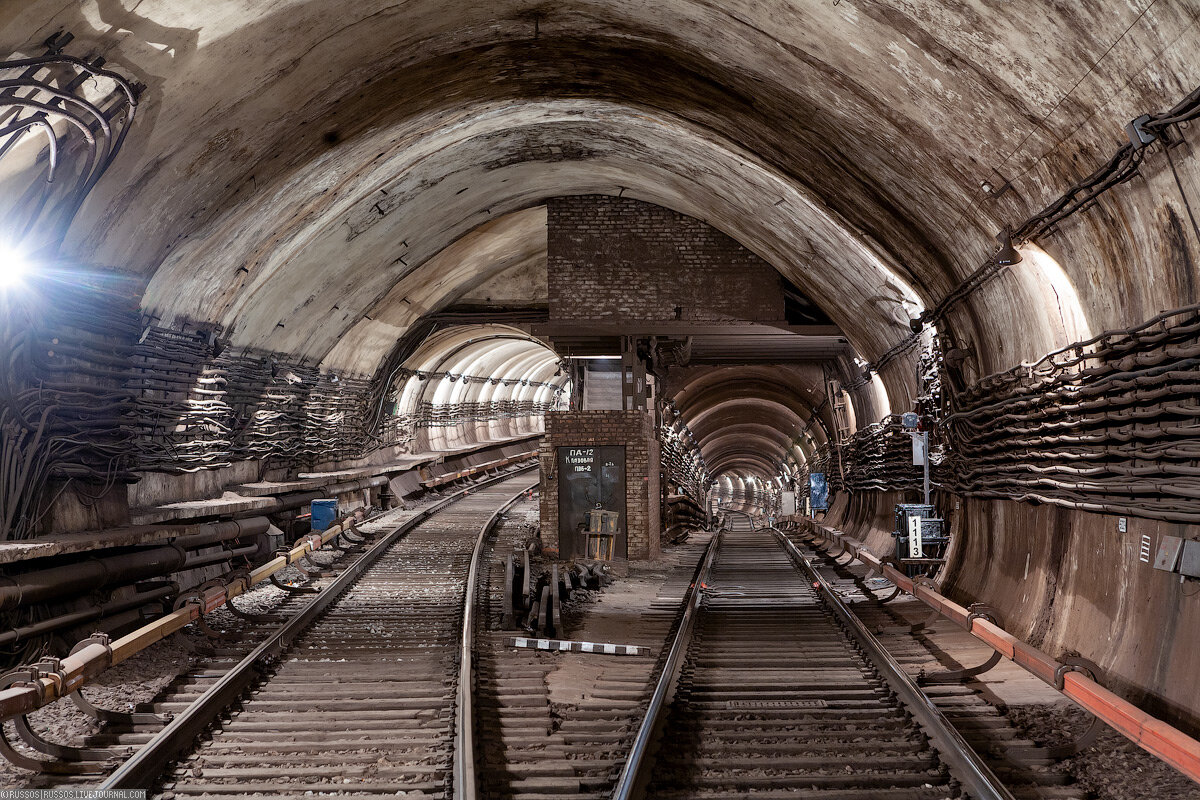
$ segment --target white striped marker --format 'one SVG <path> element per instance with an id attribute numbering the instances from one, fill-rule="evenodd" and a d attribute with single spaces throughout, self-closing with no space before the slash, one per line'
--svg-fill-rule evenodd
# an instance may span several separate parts
<path id="1" fill-rule="evenodd" d="M 563 651 L 632 656 L 650 656 L 650 648 L 638 646 L 551 639 L 537 639 L 522 637 L 513 637 L 505 639 L 505 644 L 510 647 L 557 651 Z"/>

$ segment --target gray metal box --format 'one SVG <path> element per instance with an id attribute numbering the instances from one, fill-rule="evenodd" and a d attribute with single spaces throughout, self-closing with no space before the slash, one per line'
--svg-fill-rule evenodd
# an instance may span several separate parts
<path id="1" fill-rule="evenodd" d="M 1168 536 L 1163 536 L 1160 540 L 1153 566 L 1156 569 L 1174 573 L 1179 562 L 1183 541 L 1180 537 Z"/>
<path id="2" fill-rule="evenodd" d="M 1187 540 L 1183 543 L 1182 556 L 1179 568 L 1179 572 L 1183 575 L 1196 578 L 1200 578 L 1200 541 Z"/>

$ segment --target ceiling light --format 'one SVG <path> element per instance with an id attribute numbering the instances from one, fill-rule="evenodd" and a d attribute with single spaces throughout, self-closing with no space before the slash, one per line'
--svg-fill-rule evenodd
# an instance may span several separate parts
<path id="1" fill-rule="evenodd" d="M 0 243 L 0 289 L 20 284 L 23 278 L 33 271 L 33 266 L 25 252 L 15 246 L 5 243 Z"/>

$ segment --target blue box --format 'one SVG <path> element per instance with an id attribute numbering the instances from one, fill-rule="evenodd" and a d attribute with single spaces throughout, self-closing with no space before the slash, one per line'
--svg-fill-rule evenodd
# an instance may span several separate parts
<path id="1" fill-rule="evenodd" d="M 330 527 L 338 517 L 338 501 L 334 499 L 320 499 L 311 501 L 311 531 L 323 531 Z"/>
<path id="2" fill-rule="evenodd" d="M 810 506 L 813 511 L 828 509 L 828 486 L 825 473 L 810 473 L 809 477 L 810 489 Z"/>

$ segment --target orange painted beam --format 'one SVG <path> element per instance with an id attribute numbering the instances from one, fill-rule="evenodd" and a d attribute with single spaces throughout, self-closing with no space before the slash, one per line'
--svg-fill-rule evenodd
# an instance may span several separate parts
<path id="1" fill-rule="evenodd" d="M 200 597 L 200 603 L 192 602 L 143 626 L 106 646 L 96 643 L 89 645 L 60 661 L 61 675 L 46 673 L 26 685 L 17 685 L 0 692 L 0 720 L 32 712 L 67 695 L 109 667 L 117 664 L 184 627 L 191 622 L 225 604 L 229 599 L 242 593 L 250 586 L 258 584 L 305 554 L 322 548 L 349 526 L 344 520 L 323 532 L 311 534 L 300 539 L 286 556 L 278 556 L 252 572 L 248 582 L 242 579 L 226 586 L 209 587 Z"/>
<path id="2" fill-rule="evenodd" d="M 1150 715 L 1106 689 L 1083 673 L 1067 669 L 1062 675 L 1063 694 L 1144 749 L 1200 784 L 1200 741 Z M 928 586 L 915 583 L 886 564 L 881 571 L 889 580 L 933 609 L 952 620 L 1005 657 L 1022 667 L 1049 685 L 1057 687 L 1059 671 L 1065 666 L 1047 654 L 1017 638 L 994 623 L 980 617 L 970 618 L 968 610 L 950 600 Z M 879 569 L 879 560 L 860 542 L 814 520 L 804 520 L 828 542 L 840 544 L 870 566 Z"/>

